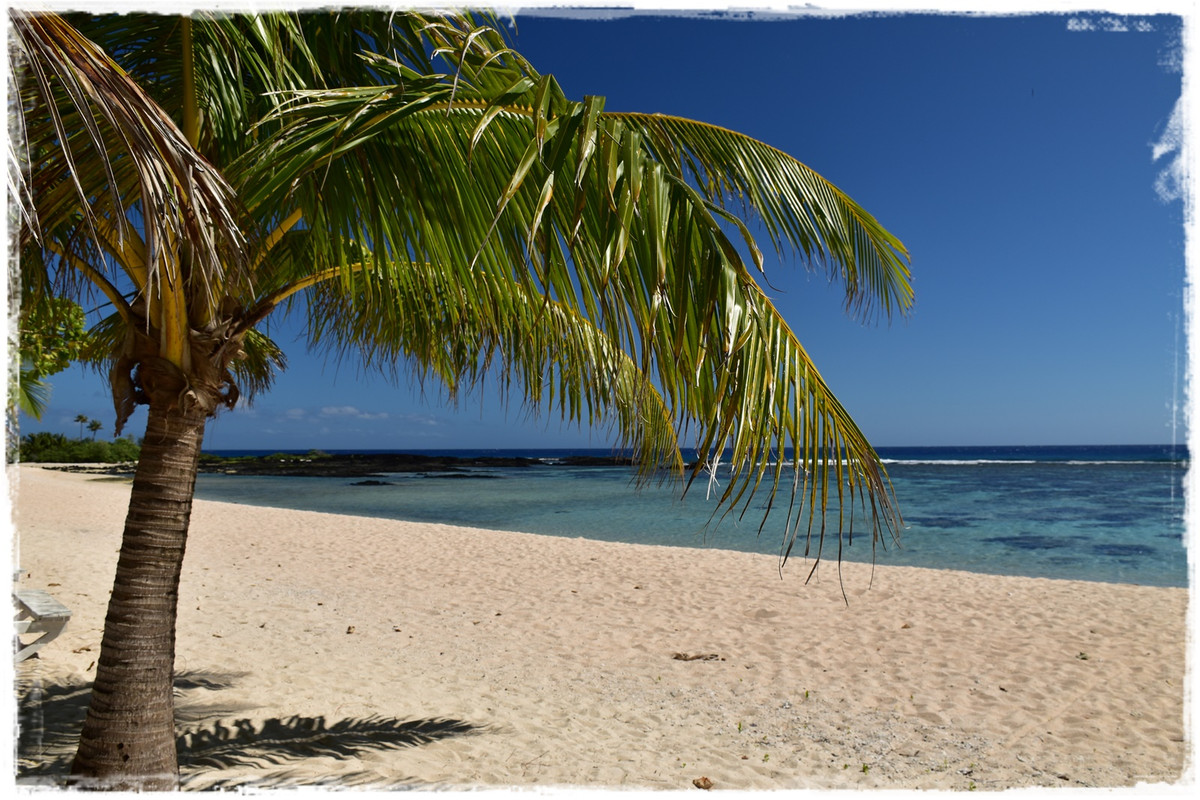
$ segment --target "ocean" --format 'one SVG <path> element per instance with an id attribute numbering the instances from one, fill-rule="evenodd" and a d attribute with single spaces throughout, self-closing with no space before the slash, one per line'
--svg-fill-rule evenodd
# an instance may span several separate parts
<path id="1" fill-rule="evenodd" d="M 872 551 L 869 535 L 857 525 L 853 543 L 841 553 L 848 560 L 1008 575 L 1184 587 L 1188 584 L 1183 484 L 1188 462 L 1184 447 L 1164 446 L 977 447 L 881 448 L 904 520 L 899 546 L 890 541 Z M 379 480 L 383 485 L 357 485 L 360 479 L 200 474 L 196 497 L 212 500 L 614 541 L 780 554 L 783 517 L 775 511 L 759 533 L 767 495 L 755 498 L 745 516 L 713 520 L 714 501 L 698 481 L 682 500 L 680 486 L 634 486 L 632 468 L 565 465 L 560 460 L 568 456 L 612 454 L 606 450 L 452 450 L 407 452 L 461 456 L 519 456 L 540 460 L 530 468 L 473 468 L 464 473 L 393 474 Z M 805 560 L 799 543 L 784 570 L 803 575 Z M 827 541 L 823 559 L 837 559 L 836 541 Z M 218 455 L 263 455 L 255 451 L 213 451 Z"/>

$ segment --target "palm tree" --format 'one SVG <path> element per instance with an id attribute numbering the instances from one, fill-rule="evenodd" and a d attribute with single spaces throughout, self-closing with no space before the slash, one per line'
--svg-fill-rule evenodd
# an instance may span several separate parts
<path id="1" fill-rule="evenodd" d="M 837 544 L 862 515 L 873 542 L 900 525 L 885 469 L 754 279 L 764 262 L 744 217 L 757 214 L 773 246 L 844 283 L 847 309 L 867 317 L 907 311 L 912 299 L 904 246 L 847 196 L 788 155 L 737 133 L 671 116 L 607 112 L 601 97 L 573 101 L 511 49 L 487 20 L 471 16 L 345 11 L 304 14 L 70 17 L 13 13 L 26 150 L 20 247 L 22 290 L 31 296 L 102 294 L 113 312 L 92 329 L 92 357 L 108 363 L 119 432 L 138 404 L 149 410 L 91 701 L 72 773 L 107 787 L 171 788 L 178 783 L 171 696 L 177 590 L 204 427 L 217 410 L 267 387 L 284 357 L 260 328 L 271 317 L 295 311 L 307 320 L 310 345 L 397 377 L 437 378 L 451 397 L 497 372 L 505 389 L 535 409 L 552 408 L 569 421 L 609 425 L 619 445 L 634 450 L 643 478 L 664 473 L 694 481 L 725 452 L 733 475 L 721 497 L 724 513 L 745 513 L 757 491 L 788 499 L 782 555 L 798 544 L 819 560 L 829 511 Z M 688 433 L 704 459 L 687 472 L 679 450 Z"/>
<path id="2" fill-rule="evenodd" d="M 89 423 L 89 417 L 86 415 L 81 413 L 76 415 L 73 421 L 80 425 L 80 439 L 82 439 L 83 429 L 85 424 Z"/>
<path id="3" fill-rule="evenodd" d="M 94 442 L 97 433 L 103 428 L 103 422 L 94 419 L 89 421 L 87 426 L 88 430 L 92 432 Z"/>

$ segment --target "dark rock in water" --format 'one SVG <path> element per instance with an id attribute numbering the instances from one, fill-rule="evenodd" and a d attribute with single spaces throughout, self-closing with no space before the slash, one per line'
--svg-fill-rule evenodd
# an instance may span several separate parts
<path id="1" fill-rule="evenodd" d="M 534 458 L 498 456 L 490 457 L 465 457 L 395 453 L 339 454 L 313 452 L 305 454 L 282 453 L 260 456 L 224 457 L 204 454 L 200 457 L 199 472 L 213 474 L 292 477 L 378 478 L 394 473 L 425 473 L 427 477 L 486 479 L 503 477 L 471 471 L 480 468 L 517 468 L 548 467 L 547 461 Z M 621 456 L 570 456 L 552 461 L 555 466 L 629 466 L 635 463 L 633 459 Z M 137 464 L 108 465 L 107 464 L 56 466 L 59 470 L 115 475 L 131 475 Z M 385 485 L 380 483 L 364 483 L 359 485 Z"/>
<path id="2" fill-rule="evenodd" d="M 1001 544 L 1020 550 L 1044 550 L 1055 549 L 1067 546 L 1067 542 L 1061 539 L 1037 535 L 1019 535 L 1015 536 L 1008 536 L 990 537 L 984 540 L 985 542 Z"/>
<path id="3" fill-rule="evenodd" d="M 548 466 L 544 459 L 500 456 L 488 457 L 464 457 L 394 453 L 336 454 L 314 452 L 306 454 L 280 453 L 262 456 L 231 457 L 201 456 L 199 472 L 245 475 L 378 478 L 390 473 L 432 473 L 427 477 L 492 478 L 502 476 L 484 475 L 469 471 L 478 468 L 526 468 Z M 630 457 L 615 456 L 567 456 L 553 461 L 555 465 L 578 466 L 628 466 L 636 463 Z"/>
<path id="4" fill-rule="evenodd" d="M 59 464 L 52 465 L 42 464 L 40 466 L 46 469 L 71 473 L 127 477 L 135 474 L 137 465 L 135 461 L 113 464 L 103 463 Z"/>
<path id="5" fill-rule="evenodd" d="M 557 463 L 567 466 L 632 466 L 636 463 L 634 459 L 630 457 L 620 456 L 567 456 L 557 459 Z"/>
<path id="6" fill-rule="evenodd" d="M 368 480 L 358 481 L 350 484 L 354 486 L 392 486 L 396 484 L 389 482 L 370 479 Z"/>
<path id="7" fill-rule="evenodd" d="M 225 458 L 207 455 L 201 458 L 199 472 L 239 475 L 262 475 L 292 477 L 355 477 L 376 478 L 391 473 L 463 473 L 470 467 L 492 467 L 523 468 L 539 464 L 536 459 L 501 457 L 463 458 L 448 456 L 433 456 L 409 454 L 337 454 L 314 453 L 305 455 L 289 454 L 277 454 L 262 456 Z"/>
<path id="8" fill-rule="evenodd" d="M 1106 545 L 1096 545 L 1091 549 L 1097 554 L 1115 557 L 1143 557 L 1153 555 L 1155 551 L 1150 547 L 1140 545 L 1122 544 L 1108 544 Z"/>
<path id="9" fill-rule="evenodd" d="M 928 528 L 951 529 L 967 527 L 971 527 L 975 524 L 973 518 L 966 516 L 947 515 L 943 516 L 935 516 L 906 518 L 906 521 L 918 527 Z"/>
<path id="10" fill-rule="evenodd" d="M 450 472 L 425 475 L 421 476 L 430 479 L 456 479 L 479 480 L 487 480 L 500 479 L 504 476 L 499 475 L 483 473 L 454 472 Z"/>

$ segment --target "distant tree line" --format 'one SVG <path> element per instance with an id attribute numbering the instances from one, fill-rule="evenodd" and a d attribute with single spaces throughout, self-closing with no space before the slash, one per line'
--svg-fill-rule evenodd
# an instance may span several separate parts
<path id="1" fill-rule="evenodd" d="M 140 445 L 127 438 L 118 438 L 111 441 L 101 441 L 82 439 L 72 439 L 60 433 L 38 432 L 21 437 L 19 449 L 19 460 L 23 462 L 58 463 L 119 463 L 139 460 Z"/>

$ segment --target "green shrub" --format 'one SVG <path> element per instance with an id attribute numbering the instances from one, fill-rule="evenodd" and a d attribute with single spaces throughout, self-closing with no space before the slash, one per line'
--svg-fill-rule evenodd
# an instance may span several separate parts
<path id="1" fill-rule="evenodd" d="M 140 446 L 130 439 L 124 438 L 119 438 L 110 442 L 110 455 L 113 462 L 120 462 L 135 461 L 139 459 L 140 455 Z"/>
<path id="2" fill-rule="evenodd" d="M 63 434 L 38 432 L 22 437 L 19 450 L 20 461 L 31 463 L 117 463 L 135 461 L 140 457 L 140 447 L 131 440 L 123 438 L 110 441 L 99 441 L 80 439 L 69 439 Z"/>

